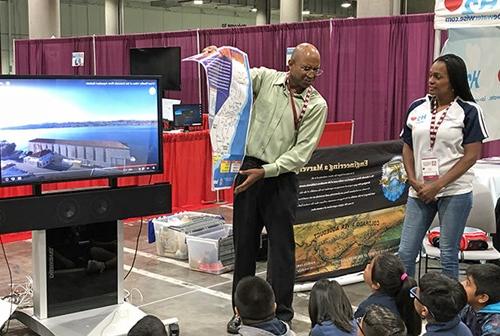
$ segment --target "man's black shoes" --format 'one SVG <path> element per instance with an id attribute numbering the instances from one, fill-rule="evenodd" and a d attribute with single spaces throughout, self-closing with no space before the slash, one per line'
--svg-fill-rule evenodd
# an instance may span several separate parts
<path id="1" fill-rule="evenodd" d="M 231 334 L 238 334 L 238 330 L 241 324 L 241 320 L 239 316 L 235 315 L 234 315 L 228 323 L 227 326 L 227 332 Z"/>

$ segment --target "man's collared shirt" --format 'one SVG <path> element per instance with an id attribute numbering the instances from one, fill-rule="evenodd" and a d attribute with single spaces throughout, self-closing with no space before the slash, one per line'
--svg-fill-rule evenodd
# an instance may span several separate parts
<path id="1" fill-rule="evenodd" d="M 274 177 L 286 172 L 298 172 L 309 160 L 321 137 L 327 116 L 327 106 L 326 102 L 316 89 L 312 88 L 309 103 L 297 131 L 295 129 L 293 111 L 289 94 L 286 84 L 286 73 L 261 67 L 251 69 L 251 74 L 253 85 L 254 101 L 247 143 L 246 155 L 260 159 L 269 163 L 262 166 L 265 171 L 265 177 Z M 305 100 L 307 88 L 300 94 L 294 94 L 294 101 L 296 105 L 296 110 L 299 115 Z"/>

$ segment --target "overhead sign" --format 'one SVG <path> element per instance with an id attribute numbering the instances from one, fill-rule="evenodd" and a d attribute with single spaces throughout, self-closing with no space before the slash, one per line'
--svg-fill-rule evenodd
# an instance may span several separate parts
<path id="1" fill-rule="evenodd" d="M 479 27 L 496 26 L 500 25 L 500 0 L 436 0 L 435 9 L 435 18 L 434 25 L 435 29 L 445 29 L 461 27 Z"/>

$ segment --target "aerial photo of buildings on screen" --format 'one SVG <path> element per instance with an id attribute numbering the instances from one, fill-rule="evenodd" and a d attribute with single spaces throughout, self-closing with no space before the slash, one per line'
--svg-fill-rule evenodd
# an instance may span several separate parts
<path id="1" fill-rule="evenodd" d="M 159 121 L 157 84 L 156 80 L 123 79 L 39 78 L 0 78 L 0 133 L 1 185 L 59 181 L 64 180 L 120 176 L 132 174 L 153 173 L 159 169 Z"/>

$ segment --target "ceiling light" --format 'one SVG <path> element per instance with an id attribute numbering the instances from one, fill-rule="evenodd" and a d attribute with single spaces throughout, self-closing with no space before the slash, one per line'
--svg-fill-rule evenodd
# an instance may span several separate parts
<path id="1" fill-rule="evenodd" d="M 203 0 L 195 0 L 192 2 L 196 5 L 203 5 Z"/>
<path id="2" fill-rule="evenodd" d="M 303 10 L 302 13 L 302 15 L 310 15 L 310 10 Z"/>
<path id="3" fill-rule="evenodd" d="M 257 12 L 258 10 L 254 5 L 253 9 L 252 7 L 250 11 L 253 12 Z"/>
<path id="4" fill-rule="evenodd" d="M 352 7 L 351 6 L 351 2 L 349 1 L 345 1 L 341 4 L 341 7 L 346 8 Z"/>

